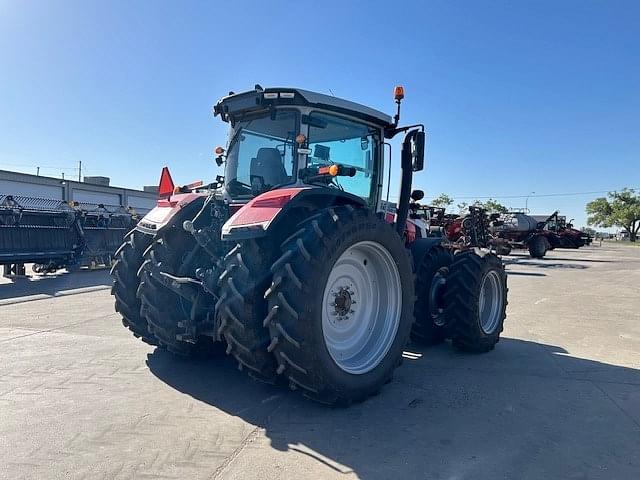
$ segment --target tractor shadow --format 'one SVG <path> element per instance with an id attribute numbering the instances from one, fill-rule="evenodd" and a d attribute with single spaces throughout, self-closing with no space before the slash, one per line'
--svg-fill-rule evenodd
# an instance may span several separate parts
<path id="1" fill-rule="evenodd" d="M 529 260 L 520 258 L 510 259 L 503 258 L 503 263 L 506 265 L 515 265 L 545 269 L 564 269 L 583 270 L 591 267 L 584 265 L 572 263 L 558 263 L 557 261 L 562 259 L 551 258 L 538 260 L 534 259 Z"/>
<path id="2" fill-rule="evenodd" d="M 162 349 L 148 355 L 147 366 L 156 377 L 175 389 L 262 429 L 270 445 L 259 444 L 242 452 L 257 471 L 269 471 L 285 451 L 289 462 L 315 479 L 352 473 L 367 479 L 410 478 L 632 478 L 640 467 L 640 395 L 640 370 L 574 357 L 560 347 L 504 337 L 493 352 L 479 356 L 457 352 L 447 344 L 428 348 L 410 346 L 392 382 L 384 387 L 380 394 L 350 408 L 332 408 L 316 404 L 283 387 L 265 385 L 249 380 L 243 373 L 231 371 L 234 362 L 217 358 L 206 361 L 179 361 Z"/>
<path id="3" fill-rule="evenodd" d="M 543 277 L 547 276 L 545 273 L 535 272 L 512 271 L 507 269 L 506 271 L 509 276 L 515 275 L 516 276 L 526 276 L 539 277 Z"/>
<path id="4" fill-rule="evenodd" d="M 615 261 L 609 260 L 592 259 L 574 258 L 552 257 L 549 259 L 556 261 L 573 261 L 577 262 L 596 263 L 616 263 Z"/>
<path id="5" fill-rule="evenodd" d="M 14 299 L 36 295 L 56 296 L 60 292 L 99 286 L 111 286 L 112 280 L 109 274 L 109 269 L 105 269 L 96 270 L 88 270 L 84 269 L 73 273 L 69 273 L 64 270 L 50 274 L 31 274 L 26 277 L 3 278 L 0 281 L 0 301 Z"/>

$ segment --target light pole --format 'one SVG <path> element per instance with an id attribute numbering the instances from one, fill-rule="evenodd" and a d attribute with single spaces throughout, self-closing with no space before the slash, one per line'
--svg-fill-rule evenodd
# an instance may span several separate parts
<path id="1" fill-rule="evenodd" d="M 534 190 L 527 195 L 525 203 L 525 212 L 528 213 L 529 213 L 528 206 L 528 200 L 530 196 L 535 194 Z"/>

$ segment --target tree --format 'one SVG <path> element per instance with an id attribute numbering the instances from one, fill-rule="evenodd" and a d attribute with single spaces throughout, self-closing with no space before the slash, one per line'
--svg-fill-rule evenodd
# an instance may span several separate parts
<path id="1" fill-rule="evenodd" d="M 442 193 L 437 197 L 432 200 L 431 205 L 437 207 L 442 207 L 446 208 L 453 204 L 453 199 L 446 194 Z"/>
<path id="2" fill-rule="evenodd" d="M 478 200 L 472 203 L 472 205 L 483 208 L 490 213 L 508 213 L 509 209 L 497 201 L 490 198 L 486 201 L 482 202 Z M 461 213 L 468 210 L 469 204 L 466 202 L 462 202 L 457 205 Z"/>
<path id="3" fill-rule="evenodd" d="M 506 213 L 510 210 L 508 208 L 500 203 L 496 200 L 490 198 L 488 200 L 481 204 L 488 212 L 493 213 Z"/>
<path id="4" fill-rule="evenodd" d="M 635 242 L 638 236 L 640 229 L 640 195 L 637 195 L 634 189 L 626 188 L 619 192 L 609 192 L 608 198 L 602 197 L 596 199 L 590 202 L 586 205 L 586 211 L 588 215 L 587 224 L 608 228 L 613 226 L 625 228 L 629 233 L 630 241 Z"/>

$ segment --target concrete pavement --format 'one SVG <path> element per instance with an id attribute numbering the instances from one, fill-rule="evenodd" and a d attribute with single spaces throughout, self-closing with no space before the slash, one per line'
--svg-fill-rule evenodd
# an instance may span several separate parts
<path id="1" fill-rule="evenodd" d="M 509 274 L 509 308 L 503 338 L 494 351 L 480 356 L 457 353 L 448 344 L 427 348 L 410 345 L 392 383 L 379 395 L 345 410 L 318 406 L 283 388 L 267 386 L 249 380 L 227 357 L 200 361 L 181 360 L 134 339 L 120 324 L 108 291 L 108 272 L 85 272 L 0 286 L 0 478 L 212 478 L 227 479 L 350 478 L 493 479 L 499 478 L 630 479 L 640 475 L 640 249 L 611 246 L 549 252 L 544 260 L 533 260 L 522 254 L 505 257 Z"/>

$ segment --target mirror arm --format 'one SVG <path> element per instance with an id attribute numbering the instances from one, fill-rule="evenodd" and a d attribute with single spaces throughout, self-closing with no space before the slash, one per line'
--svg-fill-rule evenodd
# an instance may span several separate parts
<path id="1" fill-rule="evenodd" d="M 424 132 L 425 128 L 423 124 L 416 124 L 400 127 L 393 126 L 392 128 L 385 129 L 385 137 L 390 139 L 394 137 L 399 133 L 405 132 L 413 128 L 420 128 L 420 131 Z"/>
<path id="2" fill-rule="evenodd" d="M 391 144 L 387 142 L 383 142 L 383 145 L 388 147 L 389 151 L 389 156 L 388 175 L 387 182 L 386 203 L 386 208 L 388 208 L 390 192 L 391 173 L 392 151 L 392 146 Z"/>

